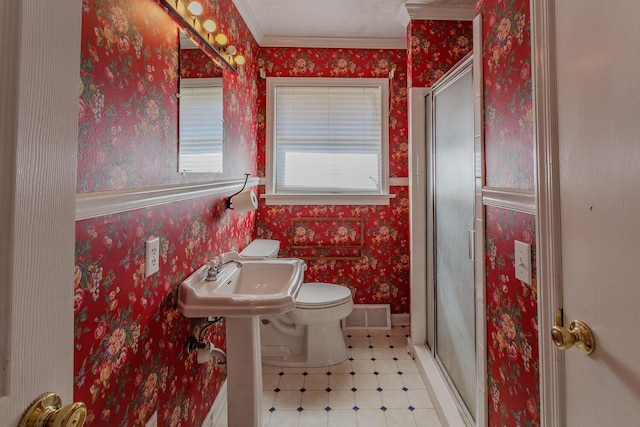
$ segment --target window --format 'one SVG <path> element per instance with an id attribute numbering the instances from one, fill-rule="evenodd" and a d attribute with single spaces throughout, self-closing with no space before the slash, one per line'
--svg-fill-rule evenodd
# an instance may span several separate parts
<path id="1" fill-rule="evenodd" d="M 222 173 L 223 120 L 222 79 L 218 78 L 180 78 L 179 116 L 179 163 L 178 167 L 180 172 L 199 172 Z"/>
<path id="2" fill-rule="evenodd" d="M 268 78 L 267 84 L 267 204 L 388 204 L 388 79 L 294 78 Z"/>

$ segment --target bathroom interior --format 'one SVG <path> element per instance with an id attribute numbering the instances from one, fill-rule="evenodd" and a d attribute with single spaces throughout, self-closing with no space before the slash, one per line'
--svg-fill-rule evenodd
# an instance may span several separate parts
<path id="1" fill-rule="evenodd" d="M 397 419 L 406 425 L 475 425 L 474 419 L 483 419 L 482 425 L 538 425 L 540 414 L 534 212 L 504 203 L 483 204 L 471 193 L 471 229 L 475 228 L 474 254 L 469 257 L 466 326 L 442 334 L 433 319 L 425 266 L 436 242 L 427 243 L 430 228 L 415 205 L 417 175 L 413 138 L 426 118 L 412 110 L 417 94 L 422 94 L 473 53 L 474 70 L 481 69 L 480 96 L 483 114 L 472 135 L 482 154 L 482 185 L 496 189 L 495 199 L 510 193 L 533 193 L 534 179 L 529 1 L 525 0 L 480 0 L 470 8 L 479 21 L 407 17 L 405 48 L 260 46 L 232 0 L 205 0 L 205 12 L 216 17 L 218 28 L 243 57 L 234 68 L 215 63 L 201 49 L 180 49 L 179 25 L 160 0 L 84 0 L 82 12 L 76 200 L 74 310 L 74 400 L 87 403 L 87 425 L 130 426 L 225 426 L 227 390 L 231 379 L 224 362 L 232 363 L 227 350 L 243 337 L 228 334 L 224 319 L 208 322 L 209 315 L 186 317 L 179 308 L 180 284 L 219 254 L 241 253 L 254 242 L 272 242 L 271 251 L 251 255 L 305 260 L 304 282 L 335 286 L 344 309 L 332 319 L 337 323 L 360 305 L 388 306 L 391 330 L 339 330 L 345 352 L 317 365 L 266 363 L 262 367 L 264 387 L 289 374 L 319 374 L 314 368 L 354 366 L 358 346 L 391 346 L 390 362 L 402 372 L 420 375 L 423 406 L 415 406 Z M 389 204 L 276 204 L 268 199 L 267 77 L 385 78 L 389 83 L 388 144 Z M 180 79 L 217 78 L 222 82 L 223 114 L 222 171 L 218 173 L 180 173 L 178 149 Z M 370 419 L 357 417 L 366 411 L 328 405 L 315 409 L 261 407 L 262 425 L 372 425 Z M 467 366 L 472 365 L 466 385 L 453 386 L 463 367 L 446 374 L 448 336 L 470 335 Z M 530 246 L 529 282 L 515 279 L 514 239 Z M 257 206 L 251 209 L 230 209 L 229 200 L 241 190 L 255 193 Z M 319 253 L 338 241 L 356 242 L 357 256 Z M 158 271 L 147 277 L 146 243 L 157 238 Z M 384 410 L 374 418 L 385 425 L 400 425 Z M 125 193 L 147 201 L 132 208 L 120 197 Z M 285 351 L 275 343 L 262 357 Z M 438 380 L 451 397 L 439 396 Z M 428 194 L 424 189 L 418 201 L 426 205 Z M 276 421 L 282 412 L 290 417 L 286 423 Z M 442 354 L 432 354 L 433 347 L 443 348 Z M 334 375 L 351 373 L 328 369 Z M 319 419 L 304 418 L 312 411 Z M 265 320 L 259 330 L 273 325 Z M 236 268 L 232 261 L 222 268 Z"/>

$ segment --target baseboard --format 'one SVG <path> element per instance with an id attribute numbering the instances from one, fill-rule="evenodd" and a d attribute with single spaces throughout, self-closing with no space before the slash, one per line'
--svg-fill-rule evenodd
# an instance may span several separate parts
<path id="1" fill-rule="evenodd" d="M 202 427 L 214 427 L 218 422 L 223 412 L 226 411 L 227 405 L 227 383 L 225 379 L 216 398 L 203 422 Z"/>
<path id="2" fill-rule="evenodd" d="M 419 345 L 412 348 L 412 353 L 419 371 L 424 381 L 439 418 L 449 427 L 468 427 L 464 417 L 459 411 L 456 400 L 439 370 L 432 356 L 424 345 Z"/>

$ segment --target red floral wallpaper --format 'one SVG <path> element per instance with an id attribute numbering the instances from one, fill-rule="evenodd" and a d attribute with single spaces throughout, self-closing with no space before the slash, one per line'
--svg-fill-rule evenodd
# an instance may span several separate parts
<path id="1" fill-rule="evenodd" d="M 472 31 L 472 21 L 450 21 L 412 20 L 408 27 L 408 87 L 430 87 L 454 65 L 467 54 L 472 51 L 473 36 Z"/>
<path id="2" fill-rule="evenodd" d="M 363 218 L 365 240 L 363 261 L 338 260 L 330 261 L 309 261 L 305 280 L 340 284 L 351 288 L 356 303 L 389 303 L 393 313 L 409 312 L 409 220 L 408 187 L 391 187 L 391 191 L 398 196 L 387 206 L 266 206 L 262 203 L 258 211 L 257 237 L 281 240 L 281 256 L 293 256 L 290 247 L 292 218 L 314 217 L 323 218 Z M 408 177 L 406 52 L 401 50 L 367 49 L 277 48 L 261 48 L 258 63 L 268 76 L 287 77 L 345 77 L 349 78 L 388 77 L 391 70 L 395 69 L 394 77 L 390 82 L 390 94 L 391 100 L 389 133 L 390 157 L 390 173 L 392 177 Z M 264 176 L 266 145 L 266 81 L 259 79 L 258 139 L 259 143 L 258 162 L 259 175 Z M 329 222 L 318 222 L 308 232 L 323 234 L 327 240 L 342 240 L 341 231 L 350 234 L 350 230 L 334 230 Z"/>
<path id="3" fill-rule="evenodd" d="M 483 13 L 483 63 L 484 85 L 486 186 L 524 190 L 534 190 L 533 127 L 530 22 L 530 8 L 528 0 L 478 0 L 477 11 Z"/>
<path id="4" fill-rule="evenodd" d="M 186 340 L 201 329 L 204 320 L 187 320 L 175 308 L 176 289 L 179 283 L 207 259 L 218 253 L 245 248 L 255 228 L 256 213 L 237 214 L 225 209 L 225 195 L 197 199 L 76 222 L 74 398 L 88 404 L 88 425 L 121 426 L 142 426 L 157 409 L 159 426 L 193 426 L 201 424 L 216 396 L 225 376 L 210 363 L 201 365 L 185 349 Z M 83 16 L 78 159 L 78 193 L 146 187 L 212 179 L 205 175 L 180 176 L 176 172 L 177 144 L 177 106 L 175 96 L 178 83 L 178 43 L 176 26 L 154 1 L 84 0 Z M 236 74 L 224 71 L 225 117 L 229 142 L 225 144 L 225 178 L 242 179 L 244 172 L 256 172 L 257 94 L 255 60 L 257 45 L 230 0 L 207 2 L 207 10 L 228 19 L 220 23 L 231 40 L 242 40 L 237 45 L 248 61 Z M 161 237 L 160 272 L 144 279 L 144 243 L 149 236 Z M 181 72 L 204 75 L 210 66 L 209 61 L 184 62 Z M 219 325 L 207 335 L 218 347 L 225 348 L 224 325 Z"/>
<path id="5" fill-rule="evenodd" d="M 257 237 L 281 241 L 280 255 L 285 257 L 302 254 L 291 252 L 291 218 L 361 218 L 364 222 L 364 259 L 357 261 L 331 260 L 308 260 L 305 281 L 314 282 L 336 283 L 351 288 L 355 304 L 390 304 L 392 313 L 409 313 L 410 292 L 409 283 L 409 208 L 408 187 L 394 187 L 395 198 L 389 206 L 261 206 L 258 211 Z M 320 222 L 306 221 L 309 225 L 300 224 L 295 230 L 296 244 L 303 244 L 310 240 L 327 242 L 333 244 L 345 241 L 360 240 L 359 225 L 347 222 L 341 227 L 336 227 L 330 222 Z M 314 255 L 305 251 L 304 255 Z"/>
<path id="6" fill-rule="evenodd" d="M 492 207 L 486 207 L 486 287 L 487 309 L 488 385 L 489 401 L 488 426 L 536 426 L 540 424 L 539 414 L 540 408 L 537 301 L 537 288 L 535 246 L 535 216 Z M 532 265 L 533 277 L 531 286 L 515 278 L 514 240 L 518 240 L 532 245 Z"/>
<path id="7" fill-rule="evenodd" d="M 486 212 L 487 264 L 486 288 L 487 302 L 487 324 L 489 413 L 488 426 L 540 426 L 539 355 L 538 351 L 537 304 L 536 277 L 531 287 L 514 278 L 514 239 L 531 243 L 535 265 L 535 216 L 488 207 Z M 487 186 L 533 191 L 534 173 L 532 114 L 532 92 L 529 0 L 479 0 L 476 9 L 482 13 L 483 43 L 485 162 Z"/>
<path id="8" fill-rule="evenodd" d="M 143 425 L 155 410 L 159 410 L 159 426 L 194 426 L 202 423 L 224 379 L 222 372 L 211 363 L 199 365 L 195 359 L 195 353 L 189 355 L 185 346 L 190 335 L 198 334 L 203 319 L 190 320 L 182 316 L 176 308 L 177 285 L 214 254 L 243 248 L 249 242 L 255 214 L 236 216 L 225 208 L 225 199 L 200 198 L 195 200 L 81 221 L 76 224 L 75 309 L 75 398 L 88 404 L 90 425 Z M 144 272 L 146 239 L 151 236 L 160 237 L 160 271 L 146 279 Z M 225 349 L 224 325 L 220 325 L 209 337 L 219 348 Z"/>
<path id="9" fill-rule="evenodd" d="M 83 0 L 83 11 L 80 82 L 77 193 L 126 189 L 211 180 L 212 176 L 205 174 L 193 174 L 181 175 L 177 173 L 177 138 L 178 38 L 177 24 L 152 0 L 131 2 L 123 0 Z M 224 146 L 225 167 L 221 178 L 235 179 L 243 177 L 245 172 L 255 173 L 256 134 L 257 80 L 253 58 L 257 51 L 257 44 L 230 0 L 208 0 L 205 5 L 205 15 L 224 16 L 226 20 L 218 20 L 219 25 L 247 58 L 247 62 L 235 74 L 224 69 L 225 117 L 225 135 L 230 142 Z M 183 73 L 202 74 L 202 70 Z M 198 66 L 209 68 L 210 62 L 203 66 L 201 61 Z"/>

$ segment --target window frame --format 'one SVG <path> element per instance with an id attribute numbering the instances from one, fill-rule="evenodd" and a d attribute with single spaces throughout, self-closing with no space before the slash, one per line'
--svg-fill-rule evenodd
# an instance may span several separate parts
<path id="1" fill-rule="evenodd" d="M 261 196 L 266 200 L 266 205 L 389 205 L 389 199 L 395 197 L 389 193 L 389 80 L 385 78 L 334 78 L 312 77 L 268 77 L 266 93 L 266 137 L 265 194 Z M 290 194 L 276 193 L 275 149 L 274 144 L 274 114 L 275 92 L 276 88 L 286 86 L 309 87 L 336 87 L 340 86 L 353 87 L 379 87 L 381 96 L 380 104 L 381 122 L 381 149 L 380 192 L 375 194 L 369 193 L 329 193 L 313 192 L 302 194 Z"/>

